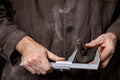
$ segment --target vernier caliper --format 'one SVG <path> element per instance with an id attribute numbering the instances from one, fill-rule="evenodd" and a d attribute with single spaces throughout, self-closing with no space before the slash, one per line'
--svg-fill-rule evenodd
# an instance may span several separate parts
<path id="1" fill-rule="evenodd" d="M 86 69 L 93 70 L 97 70 L 99 66 L 100 60 L 98 51 L 96 51 L 96 54 L 94 58 L 92 63 L 73 63 L 74 60 L 77 52 L 77 48 L 69 58 L 67 61 L 61 61 L 51 62 L 52 67 L 55 69 L 62 69 L 60 70 L 69 69 L 67 70 L 72 69 Z"/>
<path id="2" fill-rule="evenodd" d="M 100 61 L 99 54 L 99 52 L 97 51 L 93 54 L 91 53 L 94 53 L 90 51 L 92 50 L 88 50 L 87 55 L 86 53 L 86 49 L 81 48 L 81 44 L 82 43 L 78 44 L 78 47 L 72 54 L 68 59 L 69 60 L 63 61 L 61 61 L 51 62 L 51 64 L 54 70 L 55 69 L 65 70 L 76 69 L 82 69 L 97 70 L 98 69 Z M 74 61 L 76 58 L 78 63 L 75 63 Z M 91 59 L 92 61 L 92 63 L 88 63 L 90 62 Z M 95 55 L 93 59 L 92 60 L 93 55 Z M 22 66 L 22 63 L 19 65 Z M 92 58 L 91 56 L 92 54 Z"/>

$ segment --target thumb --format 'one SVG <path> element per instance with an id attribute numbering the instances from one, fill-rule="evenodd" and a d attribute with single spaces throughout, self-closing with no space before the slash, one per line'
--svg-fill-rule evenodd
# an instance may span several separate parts
<path id="1" fill-rule="evenodd" d="M 60 57 L 58 56 L 49 51 L 47 51 L 48 55 L 48 57 L 50 60 L 57 61 L 64 61 L 66 59 L 62 57 Z"/>
<path id="2" fill-rule="evenodd" d="M 105 40 L 101 37 L 96 38 L 98 39 L 93 40 L 89 43 L 85 44 L 86 47 L 91 48 L 101 45 L 104 41 Z"/>

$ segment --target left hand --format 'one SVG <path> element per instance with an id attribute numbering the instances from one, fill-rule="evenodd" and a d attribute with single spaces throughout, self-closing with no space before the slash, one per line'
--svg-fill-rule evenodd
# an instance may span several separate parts
<path id="1" fill-rule="evenodd" d="M 85 46 L 89 48 L 92 48 L 98 46 L 98 50 L 100 54 L 100 59 L 101 61 L 100 66 L 101 68 L 105 68 L 109 62 L 111 58 L 112 57 L 115 50 L 116 45 L 117 41 L 117 39 L 116 35 L 110 32 L 108 33 L 107 33 L 100 35 L 97 39 L 93 40 L 89 43 L 88 42 Z"/>

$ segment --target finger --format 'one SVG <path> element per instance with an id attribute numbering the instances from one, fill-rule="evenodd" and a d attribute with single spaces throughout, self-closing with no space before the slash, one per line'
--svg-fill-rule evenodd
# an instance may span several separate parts
<path id="1" fill-rule="evenodd" d="M 36 57 L 36 61 L 35 59 L 33 64 L 32 65 L 32 66 L 37 74 L 46 74 L 46 70 L 45 72 L 42 68 L 42 61 L 37 58 Z M 44 64 L 45 66 L 45 63 Z"/>
<path id="2" fill-rule="evenodd" d="M 52 73 L 53 71 L 53 69 L 52 69 L 48 71 L 48 73 Z"/>
<path id="3" fill-rule="evenodd" d="M 51 71 L 51 65 L 48 60 L 47 56 L 39 57 L 39 56 L 35 59 L 37 59 L 35 63 L 35 65 L 36 67 L 37 65 L 36 70 L 40 71 L 43 75 L 46 74 L 50 69 Z"/>
<path id="4" fill-rule="evenodd" d="M 89 64 L 94 64 L 94 61 L 90 61 Z"/>
<path id="5" fill-rule="evenodd" d="M 48 57 L 50 60 L 57 61 L 64 61 L 65 59 L 66 58 L 60 57 L 54 54 L 49 51 L 48 52 Z"/>
<path id="6" fill-rule="evenodd" d="M 99 56 L 100 56 L 104 48 L 100 47 L 98 47 Z"/>
<path id="7" fill-rule="evenodd" d="M 34 67 L 35 73 L 40 74 L 42 73 L 41 69 L 37 66 L 39 65 L 33 64 L 32 67 L 33 69 Z"/>
<path id="8" fill-rule="evenodd" d="M 33 63 L 34 62 L 32 66 L 35 70 L 37 74 L 42 73 L 43 75 L 47 73 L 51 68 L 51 65 L 48 60 L 47 56 L 43 55 L 45 56 L 40 57 L 42 56 L 38 56 L 33 59 Z M 41 54 L 42 54 L 42 53 L 41 52 Z M 43 54 L 44 54 L 44 53 L 43 52 Z"/>
<path id="9" fill-rule="evenodd" d="M 105 48 L 101 49 L 100 53 L 101 51 L 100 56 L 101 61 L 104 61 L 105 60 L 112 55 L 111 51 L 111 47 L 107 46 L 108 47 L 103 47 Z"/>
<path id="10" fill-rule="evenodd" d="M 112 56 L 112 55 L 104 61 L 100 63 L 100 68 L 102 68 L 102 69 L 106 67 L 108 64 Z"/>
<path id="11" fill-rule="evenodd" d="M 29 65 L 27 65 L 26 63 L 22 65 L 26 68 L 24 69 L 26 69 L 32 73 L 33 74 L 35 74 L 35 70 Z"/>
<path id="12" fill-rule="evenodd" d="M 35 59 L 28 59 L 25 63 L 25 65 L 27 69 L 30 68 L 34 71 L 34 73 L 40 74 L 39 70 L 37 70 L 37 66 L 34 64 L 36 63 Z"/>
<path id="13" fill-rule="evenodd" d="M 97 38 L 98 39 L 93 40 L 89 43 L 85 44 L 86 47 L 91 47 L 89 48 L 95 47 L 100 45 L 104 42 L 104 38 L 101 36 Z"/>
<path id="14" fill-rule="evenodd" d="M 48 59 L 45 58 L 41 63 L 41 68 L 45 73 L 43 74 L 45 74 L 52 70 L 52 67 L 48 60 Z"/>

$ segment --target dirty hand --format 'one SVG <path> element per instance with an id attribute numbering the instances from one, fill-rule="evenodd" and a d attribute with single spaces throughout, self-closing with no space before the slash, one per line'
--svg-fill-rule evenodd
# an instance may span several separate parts
<path id="1" fill-rule="evenodd" d="M 109 62 L 111 58 L 112 57 L 115 50 L 116 42 L 117 44 L 117 39 L 116 35 L 110 32 L 108 33 L 106 33 L 101 35 L 96 39 L 92 41 L 91 42 L 86 44 L 85 46 L 90 48 L 98 46 L 98 50 L 100 54 L 100 59 L 101 61 L 100 66 L 101 68 L 105 68 Z"/>
<path id="2" fill-rule="evenodd" d="M 55 61 L 61 60 L 65 60 L 63 59 L 65 58 L 59 57 L 55 55 L 43 46 L 40 44 L 39 44 L 31 38 L 27 36 L 26 36 L 21 40 L 20 41 L 17 45 L 16 48 L 22 55 L 22 63 L 25 68 L 33 74 L 45 74 L 51 70 L 52 68 L 51 69 L 51 64 L 50 64 L 48 59 Z"/>

